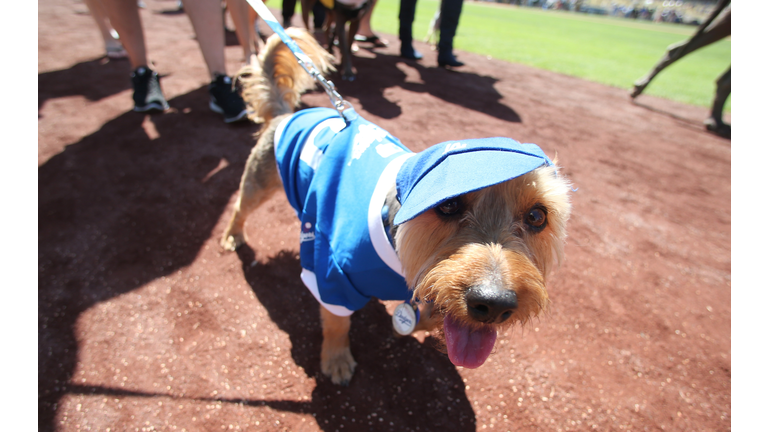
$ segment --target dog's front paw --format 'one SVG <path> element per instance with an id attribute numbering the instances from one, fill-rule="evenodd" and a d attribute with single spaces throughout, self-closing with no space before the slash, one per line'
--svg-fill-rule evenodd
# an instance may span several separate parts
<path id="1" fill-rule="evenodd" d="M 220 242 L 220 245 L 226 250 L 230 251 L 234 251 L 243 244 L 245 243 L 245 239 L 242 233 L 236 234 L 225 233 Z"/>
<path id="2" fill-rule="evenodd" d="M 322 352 L 321 369 L 324 375 L 330 377 L 333 383 L 338 385 L 347 386 L 353 375 L 356 365 L 348 346 L 331 353 Z"/>

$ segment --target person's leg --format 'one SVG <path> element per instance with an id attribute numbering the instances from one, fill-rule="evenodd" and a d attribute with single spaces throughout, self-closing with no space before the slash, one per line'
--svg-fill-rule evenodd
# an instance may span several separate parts
<path id="1" fill-rule="evenodd" d="M 690 53 L 720 40 L 730 35 L 731 31 L 730 6 L 726 11 L 708 26 L 705 29 L 703 23 L 694 35 L 689 39 L 670 45 L 665 53 L 654 67 L 650 70 L 648 74 L 636 81 L 630 95 L 633 98 L 639 96 L 655 77 L 663 70 L 673 63 Z"/>
<path id="2" fill-rule="evenodd" d="M 370 22 L 373 11 L 377 2 L 376 0 L 370 0 L 371 6 L 366 13 L 360 20 L 358 28 L 358 34 L 365 36 L 372 36 L 374 35 L 370 25 Z"/>
<path id="3" fill-rule="evenodd" d="M 251 8 L 245 0 L 226 0 L 227 7 L 232 18 L 239 41 L 243 49 L 244 59 L 245 63 L 251 63 L 251 57 L 258 53 L 257 37 L 255 30 L 249 19 L 249 15 Z"/>
<path id="4" fill-rule="evenodd" d="M 221 3 L 217 0 L 183 0 L 185 12 L 187 13 L 194 29 L 204 60 L 208 68 L 212 80 L 218 75 L 226 75 L 226 71 L 224 51 L 225 42 L 224 25 L 221 10 Z"/>
<path id="5" fill-rule="evenodd" d="M 423 58 L 422 54 L 415 50 L 412 45 L 412 24 L 415 18 L 416 4 L 416 0 L 400 0 L 399 23 L 399 36 L 401 43 L 400 52 L 401 57 L 417 60 Z"/>
<path id="6" fill-rule="evenodd" d="M 453 41 L 459 21 L 463 3 L 463 0 L 442 0 L 441 11 L 440 39 L 438 45 L 438 63 L 442 66 L 451 66 L 456 67 L 464 65 L 457 60 L 453 54 Z"/>
<path id="7" fill-rule="evenodd" d="M 333 20 L 332 13 L 328 12 L 325 6 L 321 1 L 309 0 L 301 0 L 302 12 L 302 18 L 308 32 L 311 30 L 314 37 L 321 46 L 328 46 L 329 42 L 326 33 L 326 28 L 332 28 L 333 25 L 326 26 L 326 20 Z M 309 15 L 311 11 L 313 26 L 309 28 Z"/>
<path id="8" fill-rule="evenodd" d="M 191 21 L 212 80 L 209 89 L 211 100 L 209 106 L 213 111 L 223 115 L 226 123 L 245 119 L 247 113 L 244 102 L 232 80 L 226 73 L 226 68 L 224 50 L 225 43 L 224 36 L 224 23 L 221 12 L 221 3 L 217 0 L 184 0 L 185 10 Z"/>
<path id="9" fill-rule="evenodd" d="M 388 41 L 377 36 L 372 29 L 371 24 L 372 13 L 377 3 L 377 0 L 370 0 L 371 4 L 367 12 L 360 20 L 357 34 L 354 39 L 359 42 L 373 43 L 374 47 L 384 47 L 388 46 Z"/>
<path id="10" fill-rule="evenodd" d="M 722 75 L 717 79 L 717 87 L 710 116 L 704 123 L 707 129 L 722 136 L 730 138 L 731 134 L 731 127 L 723 121 L 723 112 L 724 106 L 728 97 L 731 93 L 731 67 Z"/>
<path id="11" fill-rule="evenodd" d="M 148 60 L 144 36 L 136 0 L 101 0 L 112 27 L 117 31 L 120 36 L 120 40 L 127 52 L 129 60 L 133 70 L 137 69 L 141 67 L 148 67 L 149 62 Z"/>
<path id="12" fill-rule="evenodd" d="M 296 0 L 282 0 L 282 9 L 283 27 L 287 28 L 291 26 L 292 18 L 295 12 Z"/>
<path id="13" fill-rule="evenodd" d="M 149 67 L 149 62 L 142 28 L 136 0 L 101 0 L 112 26 L 119 34 L 123 45 L 127 52 L 133 70 L 131 77 L 133 89 L 134 111 L 143 112 L 168 109 L 168 104 L 162 93 L 159 82 L 159 75 Z"/>
<path id="14" fill-rule="evenodd" d="M 112 36 L 112 27 L 109 21 L 106 10 L 104 8 L 100 0 L 84 0 L 98 28 L 103 39 L 107 56 L 114 59 L 127 57 L 127 53 L 120 42 Z"/>
<path id="15" fill-rule="evenodd" d="M 254 32 L 252 33 L 255 38 L 256 52 L 258 53 L 264 45 L 267 39 L 261 32 L 257 24 L 258 15 L 253 8 L 249 7 L 248 10 L 248 22 L 249 28 Z"/>
<path id="16" fill-rule="evenodd" d="M 324 6 L 320 1 L 316 1 L 312 8 L 313 20 L 314 28 L 315 30 L 322 29 L 326 16 L 326 10 Z"/>

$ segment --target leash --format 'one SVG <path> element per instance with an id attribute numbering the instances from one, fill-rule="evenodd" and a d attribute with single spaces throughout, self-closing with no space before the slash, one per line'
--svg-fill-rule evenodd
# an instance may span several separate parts
<path id="1" fill-rule="evenodd" d="M 262 0 L 246 0 L 248 3 L 279 37 L 287 47 L 291 50 L 299 64 L 315 81 L 321 85 L 329 97 L 334 107 L 345 120 L 346 118 L 343 113 L 344 110 L 353 106 L 341 97 L 332 81 L 327 80 L 321 73 L 308 56 L 303 52 L 295 41 L 288 35 Z"/>

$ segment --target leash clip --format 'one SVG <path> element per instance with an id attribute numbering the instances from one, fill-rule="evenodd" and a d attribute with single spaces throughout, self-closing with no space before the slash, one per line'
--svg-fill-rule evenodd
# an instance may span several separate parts
<path id="1" fill-rule="evenodd" d="M 334 107 L 343 118 L 344 116 L 343 111 L 353 106 L 341 96 L 338 92 L 333 82 L 328 80 L 316 71 L 316 75 L 312 75 L 315 79 L 323 88 L 329 97 Z"/>
<path id="2" fill-rule="evenodd" d="M 320 72 L 308 56 L 302 52 L 293 51 L 297 61 L 302 68 L 317 82 L 321 85 L 331 100 L 334 107 L 339 113 L 341 115 L 344 109 L 352 106 L 341 97 L 332 81 L 327 80 Z"/>

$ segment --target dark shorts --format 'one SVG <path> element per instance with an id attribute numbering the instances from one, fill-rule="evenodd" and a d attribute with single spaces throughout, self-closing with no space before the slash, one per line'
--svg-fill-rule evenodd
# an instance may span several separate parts
<path id="1" fill-rule="evenodd" d="M 370 8 L 371 2 L 367 1 L 360 6 L 356 8 L 352 8 L 337 1 L 334 1 L 334 5 L 333 10 L 337 13 L 342 15 L 345 19 L 350 21 L 360 19 L 368 10 Z"/>

